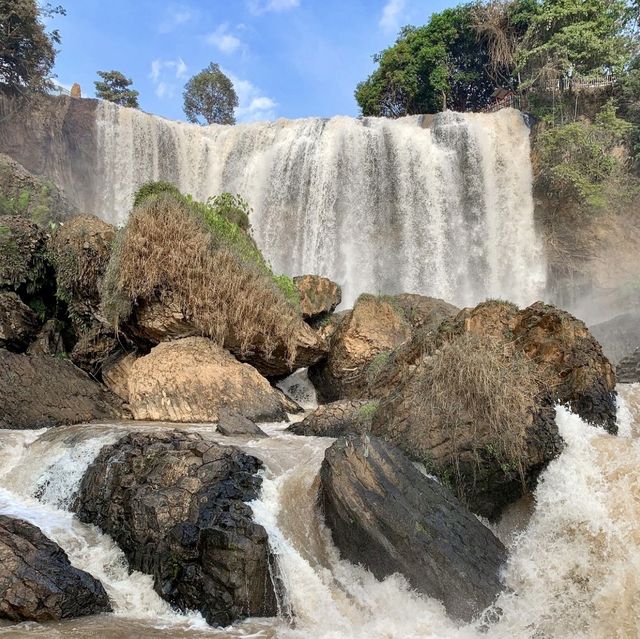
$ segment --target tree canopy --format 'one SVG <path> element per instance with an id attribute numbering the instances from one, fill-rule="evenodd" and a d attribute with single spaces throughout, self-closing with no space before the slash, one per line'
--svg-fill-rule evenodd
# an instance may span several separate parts
<path id="1" fill-rule="evenodd" d="M 111 70 L 113 71 L 98 71 L 98 75 L 103 79 L 100 81 L 95 81 L 96 96 L 101 99 L 112 102 L 121 106 L 135 108 L 139 108 L 138 98 L 139 92 L 130 88 L 132 84 L 132 80 L 126 77 L 119 71 Z"/>
<path id="2" fill-rule="evenodd" d="M 48 33 L 42 19 L 57 14 L 65 15 L 62 6 L 53 6 L 47 3 L 41 6 L 34 0 L 0 0 L 0 89 L 9 93 L 20 93 L 24 91 L 40 91 L 50 87 L 50 78 L 56 55 L 55 45 L 60 43 L 60 35 L 56 29 Z"/>
<path id="3" fill-rule="evenodd" d="M 199 73 L 192 77 L 186 85 L 183 94 L 185 115 L 190 122 L 200 124 L 235 124 L 234 112 L 239 103 L 237 95 L 232 82 L 221 70 L 218 64 L 212 63 Z"/>

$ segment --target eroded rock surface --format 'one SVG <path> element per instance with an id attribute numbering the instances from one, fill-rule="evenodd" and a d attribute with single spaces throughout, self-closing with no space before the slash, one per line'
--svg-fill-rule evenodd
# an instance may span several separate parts
<path id="1" fill-rule="evenodd" d="M 266 530 L 253 521 L 251 508 L 245 503 L 257 498 L 261 482 L 257 473 L 263 465 L 259 460 L 236 449 L 205 441 L 200 435 L 174 431 L 164 431 L 155 433 L 130 433 L 115 444 L 104 448 L 89 468 L 81 483 L 76 510 L 81 521 L 94 524 L 113 537 L 125 553 L 132 568 L 153 575 L 155 591 L 181 610 L 199 610 L 210 624 L 227 625 L 248 616 L 271 616 L 277 614 L 276 598 L 269 570 L 271 559 Z"/>
<path id="2" fill-rule="evenodd" d="M 640 348 L 637 348 L 634 352 L 621 359 L 616 369 L 616 374 L 618 382 L 623 383 L 636 383 L 640 382 Z"/>
<path id="3" fill-rule="evenodd" d="M 369 430 L 371 417 L 377 406 L 376 401 L 366 400 L 341 400 L 320 406 L 308 415 L 301 421 L 291 425 L 287 430 L 297 435 L 325 437 L 339 437 L 354 433 L 363 433 Z"/>
<path id="4" fill-rule="evenodd" d="M 310 320 L 332 313 L 341 301 L 342 295 L 340 286 L 327 278 L 315 275 L 306 275 L 293 278 L 300 297 L 300 308 L 303 318 Z"/>
<path id="5" fill-rule="evenodd" d="M 39 528 L 25 521 L 0 514 L 0 617 L 16 622 L 31 621 L 41 622 L 54 621 L 110 612 L 111 608 L 108 597 L 101 583 L 89 574 L 72 566 L 65 552 L 56 544 L 45 536 Z"/>
<path id="6" fill-rule="evenodd" d="M 27 305 L 23 303 L 18 295 L 13 292 L 0 291 L 0 348 L 6 348 L 13 351 L 20 352 L 24 351 L 35 336 L 38 326 L 38 321 L 36 315 Z"/>

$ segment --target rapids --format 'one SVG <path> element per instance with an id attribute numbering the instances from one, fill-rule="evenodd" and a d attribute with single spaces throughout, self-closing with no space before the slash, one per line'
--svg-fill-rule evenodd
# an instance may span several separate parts
<path id="1" fill-rule="evenodd" d="M 251 216 L 252 234 L 275 272 L 291 275 L 310 273 L 327 276 L 342 285 L 345 307 L 349 307 L 360 293 L 384 294 L 417 293 L 439 297 L 460 306 L 473 305 L 488 298 L 505 298 L 525 306 L 540 298 L 547 277 L 542 241 L 534 226 L 529 130 L 521 113 L 509 108 L 492 114 L 444 112 L 433 116 L 413 116 L 400 119 L 335 117 L 204 127 L 168 120 L 101 101 L 96 114 L 98 168 L 95 192 L 101 195 L 89 208 L 110 223 L 122 224 L 130 212 L 134 193 L 142 183 L 154 180 L 170 181 L 200 201 L 223 191 L 243 194 L 255 211 Z"/>
<path id="2" fill-rule="evenodd" d="M 286 424 L 263 424 L 269 439 L 221 438 L 212 426 L 177 426 L 193 429 L 218 441 L 236 444 L 266 462 L 261 498 L 251 504 L 257 521 L 267 529 L 287 591 L 278 619 L 250 620 L 227 629 L 208 628 L 199 615 L 174 613 L 152 590 L 150 577 L 128 572 L 123 555 L 108 537 L 77 521 L 68 510 L 83 473 L 102 446 L 114 441 L 128 429 L 153 429 L 170 425 L 134 423 L 80 425 L 41 431 L 3 431 L 0 440 L 0 511 L 32 521 L 66 550 L 73 564 L 101 579 L 113 602 L 114 614 L 55 624 L 0 624 L 0 637 L 63 639 L 96 638 L 195 639 L 202 637 L 238 638 L 397 639 L 629 639 L 639 637 L 640 594 L 640 385 L 620 386 L 619 418 L 620 436 L 614 437 L 591 427 L 562 407 L 557 408 L 557 421 L 567 448 L 543 473 L 533 500 L 520 504 L 505 515 L 495 529 L 509 547 L 511 555 L 504 572 L 507 589 L 481 622 L 460 627 L 448 618 L 439 602 L 412 593 L 402 578 L 395 576 L 378 583 L 369 573 L 340 560 L 315 507 L 318 468 L 331 439 L 298 437 L 285 433 Z M 304 378 L 298 377 L 292 385 L 304 392 Z"/>

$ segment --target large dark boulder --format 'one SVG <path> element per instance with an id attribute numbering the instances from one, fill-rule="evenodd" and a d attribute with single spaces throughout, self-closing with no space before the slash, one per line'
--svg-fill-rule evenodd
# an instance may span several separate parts
<path id="1" fill-rule="evenodd" d="M 38 326 L 38 320 L 34 312 L 22 302 L 18 295 L 12 292 L 0 291 L 0 347 L 19 352 L 24 351 L 35 336 Z"/>
<path id="2" fill-rule="evenodd" d="M 0 348 L 0 429 L 35 429 L 67 424 L 86 422 L 102 419 L 112 419 L 124 417 L 120 400 L 67 360 L 50 356 L 17 354 Z"/>
<path id="3" fill-rule="evenodd" d="M 78 517 L 85 522 L 95 524 L 114 539 L 124 551 L 132 568 L 153 575 L 155 591 L 171 604 L 182 610 L 199 610 L 210 624 L 227 625 L 248 616 L 272 616 L 277 614 L 276 598 L 270 573 L 271 556 L 266 531 L 253 521 L 251 508 L 245 503 L 257 498 L 261 482 L 257 473 L 262 466 L 260 461 L 234 447 L 226 447 L 203 439 L 200 435 L 167 430 L 153 433 L 130 433 L 114 444 L 103 448 L 84 476 L 80 487 L 76 506 Z"/>
<path id="4" fill-rule="evenodd" d="M 358 435 L 340 439 L 327 450 L 322 466 L 320 496 L 326 523 L 343 558 L 369 569 L 380 580 L 394 573 L 401 573 L 417 591 L 442 601 L 451 617 L 469 621 L 492 603 L 502 589 L 498 571 L 506 558 L 506 550 L 500 541 L 445 488 L 435 480 L 422 474 L 398 449 L 374 437 Z"/>
<path id="5" fill-rule="evenodd" d="M 72 566 L 65 552 L 56 544 L 45 536 L 39 528 L 25 521 L 0 514 L 0 617 L 16 622 L 29 621 L 41 622 L 68 619 L 112 611 L 108 597 L 101 583 L 89 574 Z"/>
<path id="6" fill-rule="evenodd" d="M 287 430 L 297 435 L 325 437 L 339 437 L 354 433 L 363 433 L 368 431 L 370 427 L 370 421 L 377 406 L 377 401 L 366 400 L 341 400 L 320 406 L 299 422 L 292 424 Z"/>

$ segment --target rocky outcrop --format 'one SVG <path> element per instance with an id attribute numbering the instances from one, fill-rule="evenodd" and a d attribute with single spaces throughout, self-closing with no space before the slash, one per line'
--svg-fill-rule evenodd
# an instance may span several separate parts
<path id="1" fill-rule="evenodd" d="M 16 161 L 0 152 L 0 192 L 3 197 L 4 207 L 9 209 L 12 213 L 23 216 L 42 225 L 46 225 L 52 222 L 59 222 L 74 213 L 74 208 L 69 204 L 61 191 L 50 181 L 36 176 L 30 173 Z"/>
<path id="2" fill-rule="evenodd" d="M 74 364 L 97 379 L 102 379 L 103 371 L 114 359 L 123 354 L 123 347 L 129 344 L 124 335 L 117 335 L 104 325 L 94 322 L 92 326 L 83 328 L 81 333 L 71 352 L 70 357 Z"/>
<path id="3" fill-rule="evenodd" d="M 336 330 L 330 338 L 330 351 L 327 360 L 309 368 L 309 377 L 316 388 L 319 401 L 325 403 L 345 399 L 359 399 L 367 396 L 368 368 L 372 365 L 377 366 L 377 358 L 383 357 L 410 337 L 411 333 L 411 326 L 400 309 L 394 305 L 392 299 L 363 294 L 357 301 L 353 309 L 342 318 Z"/>
<path id="4" fill-rule="evenodd" d="M 622 358 L 616 368 L 616 376 L 619 383 L 640 383 L 640 348 L 637 348 L 634 352 L 627 356 Z"/>
<path id="5" fill-rule="evenodd" d="M 371 419 L 377 407 L 376 400 L 342 400 L 322 405 L 305 417 L 302 421 L 292 424 L 287 430 L 297 435 L 325 437 L 339 437 L 350 434 L 368 432 Z"/>
<path id="6" fill-rule="evenodd" d="M 327 278 L 315 275 L 305 275 L 294 278 L 294 282 L 300 298 L 300 308 L 303 318 L 309 320 L 313 320 L 326 315 L 332 313 L 340 303 L 342 298 L 342 294 L 340 286 Z"/>
<path id="7" fill-rule="evenodd" d="M 114 395 L 92 380 L 68 360 L 47 356 L 32 356 L 12 353 L 0 348 L 0 429 L 36 429 L 60 425 L 123 417 L 121 403 Z"/>
<path id="8" fill-rule="evenodd" d="M 111 608 L 107 595 L 101 583 L 89 574 L 72 566 L 65 552 L 56 544 L 45 536 L 39 528 L 25 521 L 0 514 L 0 617 L 14 622 L 33 621 L 39 622 L 56 621 L 109 612 Z"/>
<path id="9" fill-rule="evenodd" d="M 135 353 L 123 354 L 111 358 L 101 367 L 102 380 L 109 390 L 126 402 L 129 403 L 129 378 L 133 364 L 140 356 Z"/>
<path id="10" fill-rule="evenodd" d="M 81 483 L 76 510 L 80 520 L 96 525 L 114 539 L 124 551 L 132 568 L 152 575 L 157 593 L 180 610 L 199 610 L 210 624 L 227 625 L 248 616 L 275 616 L 278 610 L 269 570 L 271 559 L 266 531 L 252 520 L 252 511 L 246 503 L 257 498 L 261 480 L 257 473 L 263 465 L 259 460 L 233 447 L 226 447 L 204 440 L 200 435 L 174 431 L 164 431 L 156 433 L 129 433 L 115 444 L 104 448 L 89 468 Z"/>
<path id="11" fill-rule="evenodd" d="M 58 296 L 66 301 L 71 319 L 79 333 L 94 323 L 104 321 L 101 311 L 100 287 L 111 253 L 111 248 L 115 234 L 115 228 L 96 217 L 88 215 L 80 215 L 69 220 L 60 226 L 53 235 L 50 242 L 50 249 L 56 271 Z"/>
<path id="12" fill-rule="evenodd" d="M 601 345 L 605 354 L 614 366 L 624 357 L 626 357 L 640 341 L 640 312 L 629 312 L 616 316 L 609 320 L 590 326 L 589 330 Z"/>
<path id="13" fill-rule="evenodd" d="M 422 474 L 398 449 L 374 437 L 359 435 L 340 439 L 327 450 L 321 469 L 320 498 L 326 521 L 342 557 L 367 568 L 380 580 L 396 572 L 402 574 L 414 589 L 443 602 L 449 614 L 458 619 L 469 621 L 494 601 L 502 588 L 498 573 L 506 558 L 506 550 L 499 540 L 445 488 L 435 480 Z"/>
<path id="14" fill-rule="evenodd" d="M 461 309 L 439 298 L 434 298 L 416 294 L 409 294 L 405 293 L 396 295 L 390 298 L 395 306 L 401 310 L 405 318 L 410 324 L 414 330 L 419 329 L 430 331 L 434 331 L 440 326 L 443 321 L 456 316 Z"/>
<path id="15" fill-rule="evenodd" d="M 128 380 L 129 403 L 135 419 L 183 422 L 218 422 L 221 408 L 225 408 L 253 421 L 282 421 L 287 419 L 285 407 L 281 393 L 275 389 L 251 366 L 239 363 L 226 351 L 207 338 L 193 337 L 169 342 L 164 342 L 153 348 L 149 354 L 136 360 L 131 367 Z"/>
<path id="16" fill-rule="evenodd" d="M 38 321 L 34 312 L 22 302 L 18 295 L 12 292 L 0 292 L 0 348 L 4 348 L 18 352 L 24 351 L 35 336 L 38 326 Z"/>

